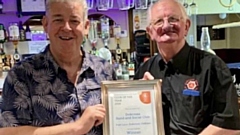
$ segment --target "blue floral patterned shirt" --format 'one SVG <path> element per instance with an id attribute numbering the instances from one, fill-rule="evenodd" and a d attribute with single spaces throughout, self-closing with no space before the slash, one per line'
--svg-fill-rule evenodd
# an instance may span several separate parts
<path id="1" fill-rule="evenodd" d="M 81 114 L 85 109 L 86 107 L 101 103 L 101 90 L 100 85 L 102 80 L 115 80 L 116 77 L 112 67 L 108 62 L 101 58 L 88 54 L 83 51 L 84 57 L 82 66 L 76 86 L 68 80 L 66 71 L 60 67 L 55 61 L 49 49 L 48 45 L 45 50 L 41 53 L 28 58 L 19 63 L 9 71 L 4 84 L 3 91 L 0 118 L 0 127 L 7 127 L 29 125 L 40 127 L 56 125 L 59 124 L 72 122 L 79 118 Z M 94 127 L 87 135 L 102 135 L 102 126 Z"/>

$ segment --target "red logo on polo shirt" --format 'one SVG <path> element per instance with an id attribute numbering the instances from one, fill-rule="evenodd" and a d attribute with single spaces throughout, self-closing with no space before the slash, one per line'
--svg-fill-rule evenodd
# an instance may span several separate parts
<path id="1" fill-rule="evenodd" d="M 198 81 L 195 79 L 188 79 L 185 83 L 185 89 L 196 90 L 198 90 L 198 85 L 199 87 Z"/>

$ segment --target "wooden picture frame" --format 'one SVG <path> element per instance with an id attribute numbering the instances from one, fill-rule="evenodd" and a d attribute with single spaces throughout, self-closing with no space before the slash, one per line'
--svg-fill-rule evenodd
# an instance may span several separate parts
<path id="1" fill-rule="evenodd" d="M 129 134 L 160 135 L 165 135 L 163 120 L 162 107 L 162 101 L 161 90 L 162 80 L 131 80 L 127 81 L 103 81 L 101 85 L 102 95 L 102 102 L 106 108 L 106 117 L 103 124 L 103 135 L 114 135 L 118 134 L 125 135 Z"/>

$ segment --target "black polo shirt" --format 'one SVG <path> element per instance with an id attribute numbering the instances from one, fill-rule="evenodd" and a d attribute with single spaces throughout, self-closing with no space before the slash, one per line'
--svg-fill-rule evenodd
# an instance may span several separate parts
<path id="1" fill-rule="evenodd" d="M 220 127 L 230 129 L 240 129 L 240 123 L 236 90 L 233 84 L 231 73 L 226 65 L 219 57 L 192 47 L 191 47 L 186 43 L 184 47 L 180 51 L 170 62 L 166 63 L 163 60 L 160 55 L 154 56 L 142 65 L 138 70 L 135 76 L 135 79 L 141 79 L 146 71 L 148 71 L 153 75 L 155 79 L 163 79 L 162 88 L 162 92 L 164 123 L 166 135 L 191 135 L 198 134 L 210 124 Z"/>

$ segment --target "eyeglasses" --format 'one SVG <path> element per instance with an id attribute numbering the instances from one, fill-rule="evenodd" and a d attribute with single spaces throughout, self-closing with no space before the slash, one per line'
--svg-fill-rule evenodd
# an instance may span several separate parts
<path id="1" fill-rule="evenodd" d="M 149 24 L 152 25 L 159 27 L 162 27 L 164 23 L 164 20 L 168 20 L 166 21 L 171 25 L 173 25 L 179 23 L 179 22 L 182 18 L 183 17 L 171 16 L 170 17 L 163 19 L 165 18 L 159 18 L 159 19 L 154 21 Z"/>

